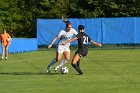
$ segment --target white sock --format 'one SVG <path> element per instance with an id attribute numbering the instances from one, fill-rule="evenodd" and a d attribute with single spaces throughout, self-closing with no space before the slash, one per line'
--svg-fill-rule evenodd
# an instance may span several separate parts
<path id="1" fill-rule="evenodd" d="M 57 61 L 56 60 L 56 59 L 51 60 L 53 61 L 48 65 L 49 70 L 53 64 L 54 65 Z"/>
<path id="2" fill-rule="evenodd" d="M 9 57 L 4 58 L 7 60 L 8 58 Z"/>
<path id="3" fill-rule="evenodd" d="M 64 63 L 65 65 L 68 61 L 65 59 L 64 59 L 58 64 L 60 65 L 56 66 L 57 69 L 63 66 L 64 66 Z"/>

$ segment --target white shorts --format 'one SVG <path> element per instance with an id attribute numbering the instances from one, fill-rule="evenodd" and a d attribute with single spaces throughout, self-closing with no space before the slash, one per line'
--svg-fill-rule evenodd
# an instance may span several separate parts
<path id="1" fill-rule="evenodd" d="M 57 51 L 58 53 L 62 53 L 66 51 L 70 52 L 70 50 L 69 46 L 62 45 L 58 45 Z"/>

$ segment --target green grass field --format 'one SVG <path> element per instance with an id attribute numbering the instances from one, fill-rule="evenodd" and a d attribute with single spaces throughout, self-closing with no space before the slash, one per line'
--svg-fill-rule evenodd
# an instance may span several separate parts
<path id="1" fill-rule="evenodd" d="M 56 73 L 55 73 L 52 68 L 51 74 L 47 74 L 46 71 L 47 66 L 52 59 L 54 58 L 55 54 L 55 49 L 51 49 L 49 50 L 32 52 L 20 54 L 12 54 L 10 55 L 8 60 L 0 61 L 0 93 L 139 93 L 140 91 L 140 50 L 98 50 L 90 49 L 88 54 L 85 58 L 81 58 L 81 69 L 83 70 L 84 74 L 85 75 L 77 75 L 78 73 L 74 70 L 70 64 L 70 62 L 65 65 L 69 68 L 70 72 L 67 74 L 61 74 L 60 71 Z M 71 58 L 73 55 L 75 50 L 72 50 L 71 54 Z"/>

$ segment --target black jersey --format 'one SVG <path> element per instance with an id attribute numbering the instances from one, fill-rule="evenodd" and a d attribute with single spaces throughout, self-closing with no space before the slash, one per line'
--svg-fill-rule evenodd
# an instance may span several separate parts
<path id="1" fill-rule="evenodd" d="M 78 39 L 78 47 L 80 48 L 87 49 L 88 47 L 88 42 L 92 41 L 91 40 L 90 37 L 86 34 L 82 32 L 80 34 L 79 32 L 76 36 Z"/>

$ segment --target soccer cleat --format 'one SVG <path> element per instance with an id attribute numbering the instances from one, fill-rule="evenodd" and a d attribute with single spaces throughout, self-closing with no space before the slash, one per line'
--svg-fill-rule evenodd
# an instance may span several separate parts
<path id="1" fill-rule="evenodd" d="M 80 75 L 84 74 L 84 73 L 80 71 L 78 75 Z"/>
<path id="2" fill-rule="evenodd" d="M 47 70 L 47 73 L 50 73 L 50 70 Z"/>
<path id="3" fill-rule="evenodd" d="M 54 71 L 57 72 L 58 70 L 58 68 L 56 67 L 54 67 Z"/>
<path id="4" fill-rule="evenodd" d="M 50 70 L 47 70 L 47 73 L 50 73 Z"/>
<path id="5" fill-rule="evenodd" d="M 83 75 L 85 73 L 78 73 L 80 74 L 76 74 L 79 75 Z"/>
<path id="6" fill-rule="evenodd" d="M 8 60 L 7 56 L 5 59 L 6 60 Z"/>
<path id="7" fill-rule="evenodd" d="M 51 68 L 49 66 L 47 69 L 47 73 L 50 73 Z"/>
<path id="8" fill-rule="evenodd" d="M 1 60 L 4 60 L 4 57 L 2 57 Z"/>

